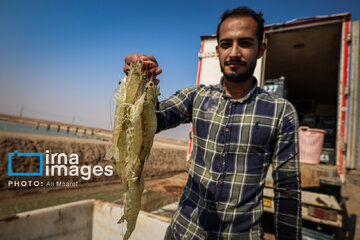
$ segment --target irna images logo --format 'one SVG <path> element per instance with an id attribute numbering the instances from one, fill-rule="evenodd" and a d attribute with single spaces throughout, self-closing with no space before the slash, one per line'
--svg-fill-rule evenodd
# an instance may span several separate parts
<path id="1" fill-rule="evenodd" d="M 9 153 L 8 156 L 8 175 L 11 176 L 43 176 L 43 153 L 18 153 L 18 151 L 16 149 L 13 153 Z M 40 162 L 40 168 L 39 172 L 13 172 L 12 167 L 13 159 L 16 158 L 18 159 L 19 158 L 21 159 L 23 157 L 37 157 Z"/>
<path id="2" fill-rule="evenodd" d="M 62 176 L 78 176 L 87 181 L 93 176 L 97 177 L 102 175 L 109 176 L 113 175 L 113 165 L 81 165 L 80 163 L 78 154 L 74 153 L 69 154 L 63 153 L 52 153 L 48 150 L 46 150 L 45 153 L 18 153 L 18 150 L 8 154 L 8 172 L 9 176 Z M 24 166 L 36 166 L 40 165 L 39 172 L 14 172 L 14 169 L 19 169 L 20 165 L 22 170 Z M 33 157 L 30 159 L 24 159 L 27 157 Z M 14 161 L 16 161 L 16 168 L 14 162 Z M 39 161 L 39 165 L 38 163 L 33 161 Z M 26 161 L 28 164 L 24 165 Z"/>

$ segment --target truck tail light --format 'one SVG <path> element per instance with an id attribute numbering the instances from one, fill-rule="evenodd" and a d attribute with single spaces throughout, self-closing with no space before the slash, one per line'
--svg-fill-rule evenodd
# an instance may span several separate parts
<path id="1" fill-rule="evenodd" d="M 337 220 L 337 215 L 336 211 L 328 209 L 321 208 L 319 207 L 309 206 L 308 208 L 310 217 L 311 216 L 314 217 L 324 220 L 338 221 Z"/>

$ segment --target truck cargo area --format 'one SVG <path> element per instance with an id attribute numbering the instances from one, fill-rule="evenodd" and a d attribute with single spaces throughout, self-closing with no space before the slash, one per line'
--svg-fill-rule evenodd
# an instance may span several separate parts
<path id="1" fill-rule="evenodd" d="M 338 99 L 339 72 L 340 64 L 342 24 L 339 22 L 331 23 L 288 30 L 284 28 L 278 31 L 270 31 L 266 33 L 267 44 L 268 46 L 265 61 L 265 68 L 264 79 L 273 79 L 285 77 L 285 87 L 287 91 L 287 99 L 294 104 L 299 116 L 300 126 L 307 126 L 313 128 L 317 128 L 326 130 L 324 148 L 329 149 L 331 155 L 329 161 L 333 160 L 332 164 L 335 164 L 336 130 L 336 126 Z"/>

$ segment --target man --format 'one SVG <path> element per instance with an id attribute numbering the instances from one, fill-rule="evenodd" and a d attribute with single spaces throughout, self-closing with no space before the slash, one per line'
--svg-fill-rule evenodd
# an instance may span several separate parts
<path id="1" fill-rule="evenodd" d="M 192 122 L 194 131 L 192 159 L 187 183 L 177 209 L 164 239 L 262 239 L 261 217 L 263 213 L 263 192 L 266 175 L 269 165 L 273 167 L 275 214 L 275 234 L 278 239 L 301 239 L 301 187 L 298 154 L 298 121 L 296 111 L 288 101 L 267 92 L 257 86 L 257 80 L 253 75 L 257 59 L 263 56 L 266 46 L 263 42 L 264 21 L 261 13 L 257 13 L 245 6 L 223 12 L 217 31 L 218 44 L 216 51 L 218 55 L 223 76 L 219 84 L 210 86 L 197 86 L 184 89 L 160 103 L 157 113 L 159 131 L 176 126 L 182 123 Z M 128 69 L 130 63 L 142 56 L 150 75 L 158 75 L 161 70 L 152 56 L 139 55 L 129 55 L 125 60 L 124 70 Z"/>

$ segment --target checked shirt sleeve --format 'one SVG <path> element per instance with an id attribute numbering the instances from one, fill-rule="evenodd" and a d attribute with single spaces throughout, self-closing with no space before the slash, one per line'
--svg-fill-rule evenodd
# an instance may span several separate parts
<path id="1" fill-rule="evenodd" d="M 183 123 L 187 123 L 191 122 L 192 117 L 193 101 L 198 87 L 189 87 L 191 88 L 186 88 L 178 91 L 173 95 L 166 100 L 162 101 L 158 104 L 156 113 L 157 117 L 157 133 L 164 130 L 175 127 Z"/>
<path id="2" fill-rule="evenodd" d="M 272 162 L 273 168 L 274 190 L 275 211 L 274 218 L 276 239 L 301 239 L 302 235 L 301 201 L 301 181 L 299 157 L 298 138 L 298 117 L 295 109 L 289 102 L 285 102 L 285 110 L 281 119 L 280 126 L 274 151 Z"/>

